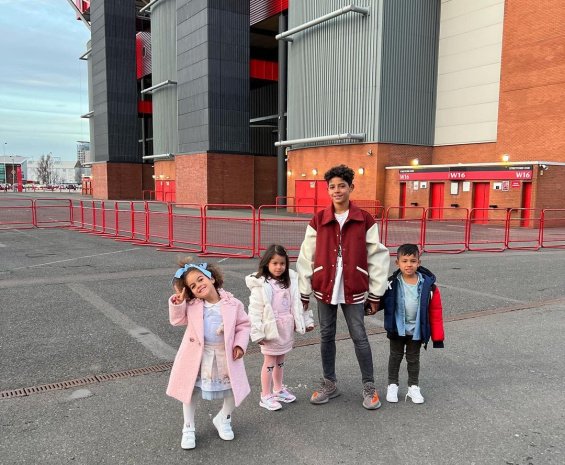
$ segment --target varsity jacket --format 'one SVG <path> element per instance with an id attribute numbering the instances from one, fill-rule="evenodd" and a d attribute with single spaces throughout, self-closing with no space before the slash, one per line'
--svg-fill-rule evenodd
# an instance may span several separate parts
<path id="1" fill-rule="evenodd" d="M 380 243 L 377 223 L 369 213 L 360 209 L 350 202 L 348 216 L 341 230 L 338 222 L 335 218 L 335 212 L 333 204 L 314 215 L 307 228 L 296 265 L 299 276 L 299 290 L 303 301 L 307 302 L 312 291 L 317 299 L 330 305 L 334 284 L 339 247 L 341 243 L 345 303 L 350 304 L 363 303 L 366 299 L 376 303 L 385 292 L 390 261 L 388 249 Z"/>
<path id="2" fill-rule="evenodd" d="M 435 283 L 436 279 L 435 275 L 429 270 L 424 267 L 420 266 L 417 270 L 423 278 L 420 289 L 420 304 L 419 308 L 420 334 L 422 342 L 426 348 L 431 336 L 434 348 L 444 348 L 444 332 L 442 310 L 441 295 Z M 401 286 L 398 279 L 401 270 L 397 270 L 388 280 L 388 287 L 383 297 L 382 305 L 384 308 L 384 327 L 387 332 L 387 337 L 391 339 L 399 338 L 395 312 L 396 314 L 398 296 Z"/>

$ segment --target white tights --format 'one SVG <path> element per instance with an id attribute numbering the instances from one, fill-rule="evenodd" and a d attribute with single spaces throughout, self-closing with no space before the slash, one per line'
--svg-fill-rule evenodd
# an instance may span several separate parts
<path id="1" fill-rule="evenodd" d="M 195 404 L 192 400 L 190 403 L 183 403 L 183 408 L 184 422 L 185 426 L 195 427 Z M 225 417 L 229 417 L 235 408 L 235 401 L 233 395 L 228 397 L 224 398 L 223 406 L 221 412 Z"/>

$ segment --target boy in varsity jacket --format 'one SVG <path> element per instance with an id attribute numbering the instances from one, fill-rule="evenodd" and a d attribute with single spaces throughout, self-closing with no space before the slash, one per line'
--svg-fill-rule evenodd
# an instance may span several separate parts
<path id="1" fill-rule="evenodd" d="M 390 259 L 388 249 L 380 243 L 377 223 L 369 213 L 356 207 L 349 199 L 353 186 L 354 171 L 343 164 L 330 169 L 324 176 L 332 202 L 330 206 L 314 215 L 307 228 L 296 266 L 299 276 L 299 288 L 304 307 L 308 308 L 310 295 L 312 291 L 317 301 L 321 338 L 321 352 L 323 375 L 320 386 L 311 396 L 310 403 L 322 404 L 339 395 L 335 370 L 336 347 L 335 342 L 337 310 L 339 304 L 345 317 L 362 375 L 363 389 L 363 406 L 368 409 L 378 409 L 381 405 L 374 383 L 372 355 L 364 324 L 365 308 L 370 316 L 378 311 L 381 297 L 386 290 Z"/>

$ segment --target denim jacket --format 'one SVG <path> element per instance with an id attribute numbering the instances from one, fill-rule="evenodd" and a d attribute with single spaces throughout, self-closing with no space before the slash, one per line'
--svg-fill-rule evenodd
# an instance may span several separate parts
<path id="1" fill-rule="evenodd" d="M 441 298 L 439 290 L 435 284 L 436 276 L 429 270 L 421 266 L 417 270 L 419 277 L 418 287 L 419 295 L 419 304 L 415 330 L 413 340 L 421 340 L 426 347 L 431 336 L 434 347 L 443 347 L 444 333 Z M 404 319 L 404 303 L 399 280 L 400 270 L 397 270 L 388 280 L 388 287 L 383 297 L 384 317 L 384 325 L 388 338 L 393 339 L 405 336 Z M 401 312 L 396 308 L 402 308 Z"/>

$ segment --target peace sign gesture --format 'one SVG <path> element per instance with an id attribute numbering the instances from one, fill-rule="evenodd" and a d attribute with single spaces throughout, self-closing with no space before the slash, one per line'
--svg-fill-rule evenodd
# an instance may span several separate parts
<path id="1" fill-rule="evenodd" d="M 177 305 L 185 301 L 186 299 L 186 287 L 183 287 L 180 291 L 179 289 L 175 287 L 175 294 L 172 298 L 172 300 L 173 304 Z"/>

